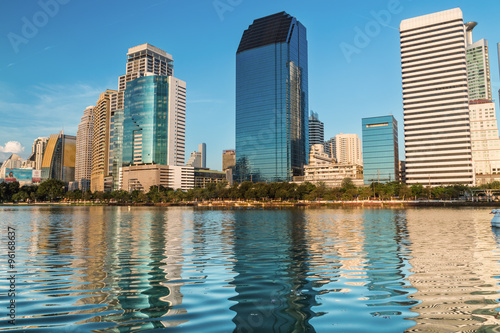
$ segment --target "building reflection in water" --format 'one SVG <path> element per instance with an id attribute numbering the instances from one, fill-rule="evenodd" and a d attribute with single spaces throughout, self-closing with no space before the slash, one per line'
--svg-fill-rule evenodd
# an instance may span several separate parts
<path id="1" fill-rule="evenodd" d="M 415 318 L 417 325 L 408 331 L 468 332 L 500 326 L 497 310 L 499 258 L 498 251 L 494 252 L 490 250 L 499 247 L 491 230 L 489 210 L 474 209 L 407 209 L 407 226 L 410 239 L 412 274 L 408 279 L 418 291 L 411 297 L 421 302 L 411 309 L 420 315 Z"/>
<path id="2" fill-rule="evenodd" d="M 289 210 L 277 210 L 273 211 L 265 210 L 234 210 L 234 252 L 236 259 L 233 270 L 237 274 L 230 283 L 235 286 L 236 296 L 229 298 L 230 301 L 237 302 L 230 308 L 236 313 L 233 320 L 236 326 L 235 332 L 314 332 L 309 320 L 314 314 L 310 308 L 315 304 L 315 293 L 310 282 L 307 278 L 308 266 L 308 260 L 307 243 L 305 237 L 306 224 L 303 211 Z"/>

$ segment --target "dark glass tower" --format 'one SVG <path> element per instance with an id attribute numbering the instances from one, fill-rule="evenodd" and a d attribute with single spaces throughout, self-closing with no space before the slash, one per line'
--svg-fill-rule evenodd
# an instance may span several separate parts
<path id="1" fill-rule="evenodd" d="M 295 176 L 302 175 L 303 165 L 307 164 L 308 142 L 308 76 L 306 28 L 293 17 L 283 11 L 254 21 L 244 32 L 236 54 L 236 165 L 234 180 L 240 182 L 248 180 L 256 182 L 261 181 L 290 181 Z"/>

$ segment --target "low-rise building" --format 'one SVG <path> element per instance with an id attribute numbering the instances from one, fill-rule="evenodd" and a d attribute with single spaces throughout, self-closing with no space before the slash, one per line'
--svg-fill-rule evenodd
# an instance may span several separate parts
<path id="1" fill-rule="evenodd" d="M 142 164 L 140 165 L 132 165 L 121 168 L 120 189 L 128 191 L 139 190 L 144 192 L 148 192 L 151 186 L 162 186 L 174 189 L 188 190 L 194 188 L 194 168 L 187 166 L 157 165 L 159 164 Z"/>
<path id="2" fill-rule="evenodd" d="M 207 184 L 212 183 L 219 183 L 223 182 L 227 180 L 226 172 L 222 171 L 211 170 L 206 168 L 194 168 L 194 187 L 201 188 L 206 188 Z"/>

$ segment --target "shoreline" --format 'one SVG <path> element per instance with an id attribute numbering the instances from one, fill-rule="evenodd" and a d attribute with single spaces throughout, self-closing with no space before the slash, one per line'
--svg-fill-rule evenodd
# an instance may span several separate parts
<path id="1" fill-rule="evenodd" d="M 122 206 L 157 207 L 186 207 L 209 208 L 313 208 L 352 208 L 356 207 L 365 208 L 397 208 L 420 207 L 500 207 L 500 202 L 449 200 L 399 200 L 385 201 L 368 200 L 364 201 L 297 201 L 293 202 L 283 201 L 202 201 L 184 202 L 162 203 L 117 203 L 113 202 L 109 203 L 93 202 L 48 202 L 26 203 L 0 203 L 0 207 L 5 206 L 72 206 Z"/>

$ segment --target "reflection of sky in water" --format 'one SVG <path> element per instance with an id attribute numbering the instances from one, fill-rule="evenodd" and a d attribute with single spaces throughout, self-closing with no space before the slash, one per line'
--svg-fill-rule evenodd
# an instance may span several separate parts
<path id="1" fill-rule="evenodd" d="M 16 329 L 35 328 L 39 331 L 56 332 L 103 330 L 107 332 L 124 332 L 167 328 L 182 332 L 332 332 L 472 331 L 480 328 L 491 329 L 496 326 L 500 248 L 500 231 L 490 229 L 488 209 L 413 209 L 403 210 L 363 209 L 249 210 L 194 210 L 190 208 L 118 207 L 1 207 L 0 229 L 6 230 L 8 225 L 17 228 L 17 262 Z M 6 281 L 8 271 L 5 259 L 0 265 L 0 281 Z M 0 318 L 0 329 L 8 329 L 7 318 Z M 0 304 L 7 304 L 8 296 L 0 291 Z"/>

